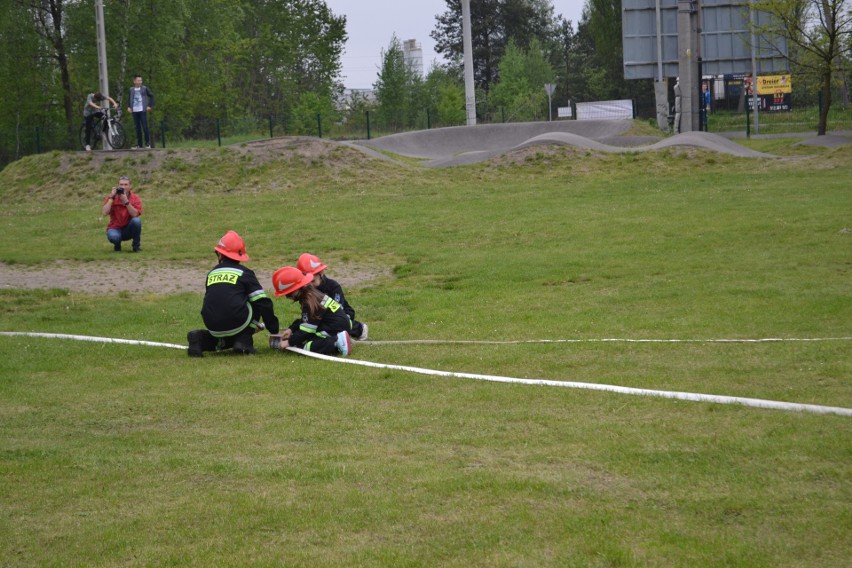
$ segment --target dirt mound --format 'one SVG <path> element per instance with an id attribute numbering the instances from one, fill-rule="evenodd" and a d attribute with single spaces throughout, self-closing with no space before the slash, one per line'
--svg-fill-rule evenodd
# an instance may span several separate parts
<path id="1" fill-rule="evenodd" d="M 347 154 L 352 157 L 362 157 L 362 153 L 350 153 L 341 143 L 310 137 L 301 137 L 295 136 L 260 140 L 219 147 L 218 151 L 226 153 L 234 153 L 240 156 L 251 156 L 252 161 L 259 164 L 282 159 L 299 159 L 308 162 L 329 156 L 344 160 Z M 187 164 L 199 164 L 210 152 L 211 148 L 154 148 L 150 149 L 132 150 L 127 149 L 110 151 L 86 152 L 69 152 L 61 154 L 58 173 L 66 173 L 82 161 L 87 161 L 92 169 L 98 170 L 107 163 L 119 160 L 130 159 L 144 164 L 147 170 L 158 170 L 164 167 L 165 161 L 178 159 Z"/>

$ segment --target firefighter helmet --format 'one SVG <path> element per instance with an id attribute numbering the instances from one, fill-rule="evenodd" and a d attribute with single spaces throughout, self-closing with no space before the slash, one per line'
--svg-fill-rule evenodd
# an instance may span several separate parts
<path id="1" fill-rule="evenodd" d="M 250 258 L 246 253 L 244 240 L 235 231 L 229 230 L 218 242 L 214 250 L 229 258 L 240 262 L 249 260 Z"/>
<path id="2" fill-rule="evenodd" d="M 287 266 L 276 270 L 272 277 L 272 281 L 275 292 L 274 293 L 275 297 L 282 296 L 287 296 L 297 291 L 313 281 L 313 274 L 309 273 L 305 274 L 300 270 L 294 267 Z"/>
<path id="3" fill-rule="evenodd" d="M 316 274 L 326 269 L 328 267 L 319 258 L 314 255 L 308 253 L 304 253 L 298 258 L 297 268 L 304 273 L 309 273 Z"/>

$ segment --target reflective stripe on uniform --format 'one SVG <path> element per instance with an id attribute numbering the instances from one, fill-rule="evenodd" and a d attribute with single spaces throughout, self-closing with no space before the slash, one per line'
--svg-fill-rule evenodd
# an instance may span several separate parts
<path id="1" fill-rule="evenodd" d="M 249 301 L 252 302 L 256 301 L 263 298 L 267 298 L 268 297 L 263 289 L 256 291 L 249 294 Z"/>
<path id="2" fill-rule="evenodd" d="M 314 335 L 320 338 L 326 338 L 330 336 L 324 331 L 320 332 L 317 331 L 317 326 L 305 323 L 301 323 L 299 327 L 300 331 Z"/>
<path id="3" fill-rule="evenodd" d="M 332 313 L 336 312 L 342 308 L 340 304 L 329 296 L 325 296 L 321 304 L 324 308 L 328 309 Z"/>

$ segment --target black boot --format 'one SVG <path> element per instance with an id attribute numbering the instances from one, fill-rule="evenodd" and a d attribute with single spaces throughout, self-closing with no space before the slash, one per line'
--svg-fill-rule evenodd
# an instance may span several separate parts
<path id="1" fill-rule="evenodd" d="M 194 330 L 187 333 L 188 348 L 187 352 L 189 357 L 203 357 L 203 346 L 204 330 Z"/>
<path id="2" fill-rule="evenodd" d="M 255 354 L 256 350 L 253 346 L 253 329 L 246 329 L 235 338 L 233 346 L 233 351 L 238 354 Z"/>

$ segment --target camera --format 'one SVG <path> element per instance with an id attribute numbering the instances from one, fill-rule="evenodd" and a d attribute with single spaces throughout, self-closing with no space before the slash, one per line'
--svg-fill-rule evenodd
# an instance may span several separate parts
<path id="1" fill-rule="evenodd" d="M 116 189 L 116 194 L 119 195 L 123 195 L 124 193 L 124 189 L 120 187 Z"/>

